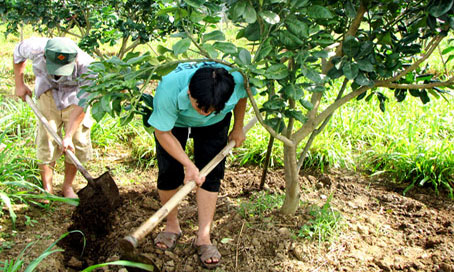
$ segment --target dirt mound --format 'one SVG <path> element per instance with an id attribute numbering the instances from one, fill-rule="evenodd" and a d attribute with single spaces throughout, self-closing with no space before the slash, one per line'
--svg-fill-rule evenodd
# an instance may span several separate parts
<path id="1" fill-rule="evenodd" d="M 442 271 L 454 271 L 454 222 L 454 203 L 443 196 L 417 189 L 410 191 L 407 196 L 402 196 L 402 189 L 394 185 L 388 187 L 385 180 L 370 180 L 354 173 L 306 174 L 300 177 L 302 206 L 294 216 L 283 216 L 276 210 L 265 210 L 256 216 L 240 214 L 241 205 L 256 197 L 262 169 L 250 168 L 230 168 L 226 173 L 219 196 L 212 234 L 213 241 L 218 247 L 222 255 L 222 263 L 218 271 Z M 66 206 L 55 206 L 55 210 L 41 216 L 31 215 L 39 221 L 30 229 L 19 219 L 17 235 L 11 238 L 17 246 L 0 253 L 2 259 L 14 259 L 20 250 L 38 234 L 49 239 L 47 245 L 69 229 L 82 229 L 88 242 L 82 257 L 80 248 L 62 244 L 64 255 L 52 254 L 38 267 L 38 271 L 79 271 L 87 265 L 121 259 L 118 241 L 133 231 L 150 216 L 160 208 L 154 180 L 154 171 L 130 174 L 140 181 L 120 186 L 122 205 L 100 224 L 108 227 L 104 229 L 93 228 L 99 219 L 95 213 L 90 220 L 72 218 L 75 212 Z M 191 244 L 197 230 L 197 212 L 194 195 L 190 194 L 180 205 L 180 220 L 183 236 L 173 252 L 163 252 L 153 247 L 153 239 L 162 228 L 162 224 L 140 243 L 138 251 L 155 263 L 162 271 L 199 271 L 203 270 Z M 326 201 L 332 195 L 331 206 L 342 214 L 341 231 L 338 237 L 330 243 L 306 239 L 299 237 L 300 230 L 311 222 L 310 209 L 315 206 L 321 207 Z M 284 171 L 278 170 L 270 173 L 266 182 L 266 190 L 270 193 L 284 193 Z M 111 266 L 104 271 L 125 271 L 124 268 Z M 71 234 L 75 240 L 80 239 L 81 235 Z M 32 254 L 26 254 L 31 258 L 37 258 Z"/>
<path id="2" fill-rule="evenodd" d="M 213 227 L 213 240 L 223 256 L 221 267 L 223 271 L 328 271 L 332 270 L 347 271 L 454 271 L 454 244 L 452 240 L 454 229 L 452 221 L 454 210 L 452 201 L 413 191 L 411 197 L 405 197 L 389 189 L 380 182 L 366 180 L 361 177 L 335 173 L 328 175 L 306 175 L 301 177 L 303 207 L 293 216 L 283 216 L 277 211 L 266 211 L 259 216 L 245 217 L 239 213 L 240 202 L 247 202 L 258 188 L 261 169 L 229 169 L 222 185 Z M 111 228 L 101 236 L 96 229 L 87 229 L 87 255 L 81 257 L 74 254 L 78 250 L 67 250 L 66 259 L 72 269 L 80 270 L 84 265 L 120 259 L 119 240 L 131 232 L 160 208 L 155 184 L 150 182 L 121 188 L 122 204 L 109 219 Z M 197 211 L 194 195 L 190 194 L 180 205 L 180 222 L 184 235 L 173 252 L 163 252 L 153 246 L 153 239 L 159 231 L 159 227 L 141 242 L 138 251 L 153 262 L 163 271 L 202 271 L 200 263 L 191 244 L 197 230 Z M 340 236 L 332 243 L 314 241 L 298 238 L 298 232 L 311 219 L 308 212 L 310 207 L 324 205 L 329 194 L 333 194 L 332 206 L 343 215 L 343 227 Z M 273 171 L 268 177 L 266 189 L 272 193 L 282 193 L 285 185 L 283 171 Z M 110 267 L 108 271 L 117 271 L 119 267 Z"/>

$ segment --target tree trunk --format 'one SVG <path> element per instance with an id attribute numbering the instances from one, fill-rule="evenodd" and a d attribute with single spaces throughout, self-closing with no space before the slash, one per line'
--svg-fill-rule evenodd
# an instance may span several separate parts
<path id="1" fill-rule="evenodd" d="M 281 213 L 289 215 L 290 214 L 294 214 L 298 208 L 300 197 L 299 181 L 298 176 L 297 166 L 296 151 L 296 147 L 290 147 L 284 144 L 284 166 L 285 172 L 286 190 L 286 194 L 284 203 L 281 209 Z"/>

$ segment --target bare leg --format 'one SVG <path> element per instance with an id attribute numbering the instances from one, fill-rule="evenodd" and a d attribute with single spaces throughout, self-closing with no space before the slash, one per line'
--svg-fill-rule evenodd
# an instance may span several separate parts
<path id="1" fill-rule="evenodd" d="M 165 231 L 168 232 L 176 233 L 180 233 L 181 231 L 178 218 L 178 206 L 171 211 L 169 213 L 166 218 L 166 224 Z M 177 190 L 158 190 L 159 196 L 160 196 L 161 204 L 163 205 L 179 190 L 175 189 Z M 156 246 L 162 249 L 166 249 L 168 247 L 167 246 L 161 243 L 157 243 Z"/>
<path id="2" fill-rule="evenodd" d="M 39 164 L 39 167 L 42 181 L 43 185 L 43 189 L 47 192 L 51 194 L 53 194 L 53 186 L 52 182 L 53 178 L 53 171 L 55 164 L 55 162 L 53 162 L 49 164 Z"/>
<path id="3" fill-rule="evenodd" d="M 77 194 L 75 194 L 75 193 L 72 186 L 74 180 L 77 173 L 77 169 L 75 165 L 67 162 L 65 162 L 65 173 L 63 186 L 62 191 L 63 191 L 63 195 L 68 198 L 78 198 Z"/>
<path id="4" fill-rule="evenodd" d="M 198 219 L 199 229 L 198 231 L 196 245 L 211 245 L 210 232 L 213 219 L 215 212 L 218 193 L 216 192 L 210 192 L 205 190 L 201 188 L 197 188 L 197 195 L 198 215 Z M 220 260 L 216 259 L 212 259 L 211 261 L 207 259 L 206 263 L 216 263 Z"/>

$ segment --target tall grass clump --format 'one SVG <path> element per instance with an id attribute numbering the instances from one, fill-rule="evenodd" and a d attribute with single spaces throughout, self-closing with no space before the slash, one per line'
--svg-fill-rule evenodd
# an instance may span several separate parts
<path id="1" fill-rule="evenodd" d="M 0 145 L 2 145 L 0 152 L 0 203 L 7 208 L 14 229 L 17 216 L 13 207 L 16 204 L 34 204 L 43 207 L 49 206 L 39 202 L 40 199 L 44 199 L 62 201 L 73 205 L 77 205 L 77 201 L 51 195 L 47 193 L 42 189 L 37 160 L 31 158 L 35 157 L 34 139 L 35 119 L 28 107 L 21 101 L 13 99 L 7 99 L 0 94 L 0 111 L 4 114 L 0 118 Z M 3 215 L 4 211 L 2 208 L 0 215 Z"/>
<path id="2" fill-rule="evenodd" d="M 388 101 L 385 112 L 380 111 L 378 103 L 374 98 L 369 101 L 352 101 L 337 111 L 328 125 L 314 143 L 313 149 L 318 150 L 318 153 L 331 153 L 336 162 L 329 162 L 331 166 L 339 166 L 348 168 L 365 170 L 371 174 L 387 174 L 397 182 L 407 184 L 409 189 L 416 185 L 430 184 L 437 192 L 440 187 L 447 189 L 450 196 L 453 197 L 454 161 L 454 143 L 452 139 L 454 135 L 454 114 L 451 109 L 453 100 L 450 95 L 446 95 L 446 99 L 437 99 L 433 97 L 429 103 L 423 104 L 419 99 L 410 96 L 399 104 L 394 98 L 389 95 Z"/>

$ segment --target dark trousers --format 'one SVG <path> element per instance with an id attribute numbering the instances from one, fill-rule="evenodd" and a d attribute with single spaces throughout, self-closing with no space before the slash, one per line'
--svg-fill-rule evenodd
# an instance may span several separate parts
<path id="1" fill-rule="evenodd" d="M 200 170 L 212 160 L 227 144 L 229 127 L 232 114 L 230 112 L 223 120 L 215 124 L 204 127 L 192 127 L 189 135 L 189 128 L 174 127 L 171 132 L 178 140 L 184 150 L 189 137 L 193 138 L 194 144 L 194 158 L 195 164 Z M 172 190 L 176 189 L 183 184 L 184 176 L 184 167 L 176 160 L 166 152 L 155 136 L 156 145 L 156 149 L 159 171 L 157 184 L 158 190 Z M 220 180 L 224 178 L 225 162 L 225 158 L 207 175 L 205 181 L 201 187 L 206 190 L 212 192 L 218 192 L 220 188 Z"/>

